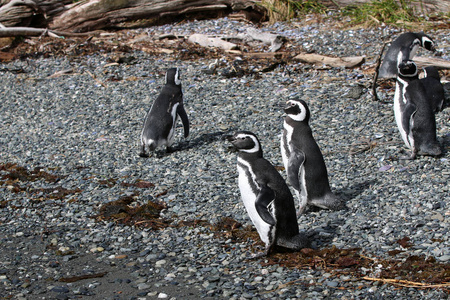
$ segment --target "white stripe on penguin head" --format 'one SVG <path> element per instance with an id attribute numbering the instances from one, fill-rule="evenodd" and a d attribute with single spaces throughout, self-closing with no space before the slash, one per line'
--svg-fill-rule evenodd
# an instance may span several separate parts
<path id="1" fill-rule="evenodd" d="M 250 137 L 253 141 L 255 146 L 253 148 L 249 149 L 241 149 L 239 150 L 245 152 L 250 153 L 256 153 L 260 150 L 260 146 L 258 141 L 256 137 L 252 135 L 246 134 L 241 133 L 236 136 L 236 138 L 241 138 Z"/>
<path id="2" fill-rule="evenodd" d="M 306 117 L 307 111 L 303 104 L 301 102 L 293 100 L 290 100 L 286 102 L 289 104 L 293 104 L 299 107 L 300 111 L 300 113 L 294 114 L 288 114 L 290 118 L 291 118 L 296 121 L 304 121 Z"/>
<path id="3" fill-rule="evenodd" d="M 176 71 L 174 80 L 176 85 L 180 85 L 181 83 L 179 68 L 176 68 Z"/>

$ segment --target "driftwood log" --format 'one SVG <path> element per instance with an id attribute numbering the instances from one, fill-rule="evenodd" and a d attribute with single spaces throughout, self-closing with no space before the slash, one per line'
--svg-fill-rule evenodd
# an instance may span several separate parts
<path id="1" fill-rule="evenodd" d="M 80 32 L 102 29 L 115 26 L 123 22 L 154 18 L 155 22 L 159 19 L 167 18 L 168 22 L 172 18 L 194 15 L 198 17 L 218 16 L 240 11 L 254 11 L 262 17 L 264 13 L 264 8 L 256 3 L 260 1 L 244 0 L 218 0 L 214 1 L 204 0 L 133 0 L 129 1 L 111 0 L 82 0 L 77 2 L 70 0 L 2 0 L 0 4 L 4 4 L 0 8 L 0 23 L 6 26 L 29 26 L 33 24 L 37 27 L 46 27 L 50 29 Z"/>
<path id="2" fill-rule="evenodd" d="M 412 59 L 417 65 L 418 67 L 423 68 L 430 66 L 434 66 L 438 69 L 450 69 L 450 61 L 439 58 L 431 57 L 416 56 Z"/>
<path id="3" fill-rule="evenodd" d="M 301 62 L 314 64 L 319 65 L 324 65 L 334 67 L 339 67 L 352 68 L 360 66 L 365 60 L 365 58 L 361 56 L 349 57 L 333 57 L 327 56 L 311 53 L 302 53 L 292 58 Z"/>
<path id="4" fill-rule="evenodd" d="M 206 35 L 202 34 L 194 34 L 190 36 L 189 35 L 188 41 L 192 43 L 196 43 L 204 47 L 215 47 L 220 48 L 226 50 L 236 50 L 239 48 L 236 44 L 226 41 L 221 38 L 217 37 L 210 37 Z"/>

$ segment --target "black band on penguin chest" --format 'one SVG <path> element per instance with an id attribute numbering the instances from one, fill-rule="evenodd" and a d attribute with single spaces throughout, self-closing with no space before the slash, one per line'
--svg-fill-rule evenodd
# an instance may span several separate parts
<path id="1" fill-rule="evenodd" d="M 258 184 L 253 177 L 252 174 L 254 174 L 254 172 L 251 172 L 250 168 L 246 165 L 240 162 L 238 162 L 238 166 L 244 170 L 245 174 L 245 176 L 252 191 L 256 196 L 258 194 L 260 189 Z"/>

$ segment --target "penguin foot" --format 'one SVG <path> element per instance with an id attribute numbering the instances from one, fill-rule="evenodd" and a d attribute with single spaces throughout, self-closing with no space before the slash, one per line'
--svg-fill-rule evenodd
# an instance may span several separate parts
<path id="1" fill-rule="evenodd" d="M 410 155 L 408 156 L 401 156 L 400 155 L 399 160 L 414 160 L 416 156 L 416 152 L 412 151 Z"/>
<path id="2" fill-rule="evenodd" d="M 148 156 L 150 155 L 144 152 L 140 152 L 139 155 L 141 157 L 146 158 L 150 157 Z"/>
<path id="3" fill-rule="evenodd" d="M 166 148 L 166 153 L 169 153 L 167 154 L 175 152 L 175 149 L 173 147 L 169 146 L 168 146 Z"/>

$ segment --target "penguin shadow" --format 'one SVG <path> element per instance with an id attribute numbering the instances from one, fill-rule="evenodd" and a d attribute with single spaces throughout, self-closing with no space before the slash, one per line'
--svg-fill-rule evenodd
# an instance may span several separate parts
<path id="1" fill-rule="evenodd" d="M 370 179 L 372 180 L 368 180 L 361 182 L 359 182 L 345 188 L 340 189 L 335 191 L 335 195 L 341 199 L 344 205 L 344 208 L 340 210 L 348 210 L 350 209 L 347 205 L 348 202 L 362 194 L 365 190 L 369 189 L 371 185 L 378 183 L 378 179 Z"/>
<path id="2" fill-rule="evenodd" d="M 217 132 L 210 133 L 206 133 L 202 134 L 194 139 L 179 142 L 175 147 L 172 147 L 171 152 L 167 153 L 168 154 L 180 151 L 184 151 L 200 147 L 201 146 L 210 144 L 217 141 L 223 140 L 223 135 L 224 137 L 225 132 L 221 131 L 217 131 Z"/>
<path id="3" fill-rule="evenodd" d="M 369 188 L 373 184 L 379 181 L 375 179 L 374 179 L 354 184 L 353 185 L 343 189 L 332 191 L 342 202 L 342 207 L 336 211 L 347 211 L 351 209 L 347 205 L 348 202 L 363 193 L 365 189 Z M 331 210 L 312 205 L 306 207 L 305 213 L 324 211 L 329 211 Z"/>
<path id="4" fill-rule="evenodd" d="M 335 236 L 339 234 L 340 228 L 345 222 L 345 218 L 332 218 L 327 221 L 325 226 L 319 228 L 308 230 L 304 233 L 309 239 L 309 240 L 314 242 L 310 248 L 316 249 L 324 247 L 331 245 Z M 353 184 L 346 188 L 335 191 L 335 195 L 341 199 L 345 207 L 337 211 L 328 211 L 331 213 L 335 212 L 337 213 L 342 212 L 346 212 L 352 210 L 347 205 L 348 202 L 362 194 L 366 190 L 372 185 L 379 181 L 375 179 L 373 179 Z M 320 211 L 324 209 L 314 206 L 310 206 L 305 213 Z"/>
<path id="5" fill-rule="evenodd" d="M 152 152 L 154 153 L 148 156 L 150 157 L 155 157 L 159 159 L 170 155 L 176 152 L 185 151 L 195 148 L 197 148 L 203 145 L 207 145 L 214 142 L 224 140 L 225 132 L 221 131 L 217 131 L 219 132 L 207 133 L 202 134 L 194 139 L 186 140 L 178 142 L 175 146 L 172 146 L 166 149 L 159 149 Z"/>

